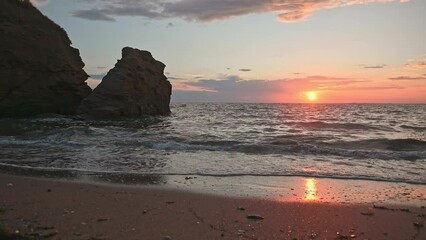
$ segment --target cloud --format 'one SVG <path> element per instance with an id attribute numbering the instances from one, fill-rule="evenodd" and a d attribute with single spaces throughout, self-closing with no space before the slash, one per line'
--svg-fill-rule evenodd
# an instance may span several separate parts
<path id="1" fill-rule="evenodd" d="M 39 6 L 47 3 L 49 0 L 30 0 L 31 3 L 36 6 Z"/>
<path id="2" fill-rule="evenodd" d="M 73 14 L 73 16 L 81 18 L 88 20 L 93 20 L 106 21 L 110 21 L 114 22 L 116 20 L 112 17 L 111 17 L 106 13 L 101 11 L 85 10 L 79 10 Z"/>
<path id="3" fill-rule="evenodd" d="M 415 62 L 407 63 L 405 66 L 409 68 L 419 69 L 424 68 L 426 68 L 426 61 L 418 61 L 420 62 Z"/>
<path id="4" fill-rule="evenodd" d="M 363 87 L 352 87 L 349 89 L 347 90 L 384 90 L 401 89 L 405 89 L 405 87 L 400 86 L 396 85 L 393 85 L 389 86 L 377 86 L 367 87 L 369 86 Z"/>
<path id="5" fill-rule="evenodd" d="M 394 77 L 389 78 L 389 80 L 396 80 L 400 81 L 411 80 L 426 80 L 426 75 L 424 74 L 423 76 L 417 77 L 402 76 Z"/>
<path id="6" fill-rule="evenodd" d="M 239 71 L 244 72 L 248 72 L 252 71 L 252 69 L 242 68 L 244 69 L 239 69 Z"/>
<path id="7" fill-rule="evenodd" d="M 168 76 L 167 79 L 170 80 L 185 80 L 179 77 Z"/>
<path id="8" fill-rule="evenodd" d="M 113 21 L 115 17 L 124 16 L 138 16 L 153 19 L 175 18 L 175 17 L 184 19 L 188 21 L 207 22 L 217 21 L 250 14 L 269 13 L 273 13 L 277 15 L 277 20 L 283 22 L 292 22 L 303 21 L 317 11 L 334 8 L 355 5 L 374 3 L 401 2 L 405 2 L 408 0 L 100 0 L 96 1 L 92 0 L 78 0 L 82 2 L 92 3 L 96 5 L 89 9 L 82 9 L 74 12 L 74 16 L 90 20 Z"/>
<path id="9" fill-rule="evenodd" d="M 185 102 L 192 102 L 190 101 L 201 102 L 209 101 L 220 102 L 280 102 L 286 96 L 293 96 L 305 91 L 331 91 L 340 90 L 338 91 L 353 90 L 352 84 L 362 83 L 366 80 L 359 80 L 348 78 L 344 78 L 324 76 L 310 76 L 299 78 L 289 78 L 274 80 L 244 80 L 239 76 L 231 75 L 219 77 L 215 79 L 203 79 L 195 81 L 173 81 L 173 97 L 174 101 Z M 368 90 L 366 87 L 364 90 Z"/>
<path id="10" fill-rule="evenodd" d="M 421 69 L 426 68 L 426 54 L 419 59 L 412 59 L 408 61 L 409 62 L 405 64 L 405 67 L 412 69 Z"/>
<path id="11" fill-rule="evenodd" d="M 368 65 L 362 64 L 360 65 L 362 68 L 369 69 L 381 69 L 386 67 L 387 66 L 386 64 L 376 65 Z"/>

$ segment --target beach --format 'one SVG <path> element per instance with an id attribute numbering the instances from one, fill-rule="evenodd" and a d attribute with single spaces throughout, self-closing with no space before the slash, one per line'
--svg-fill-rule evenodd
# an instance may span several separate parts
<path id="1" fill-rule="evenodd" d="M 0 178 L 0 225 L 4 239 L 425 239 L 426 235 L 424 228 L 426 210 L 424 206 L 413 204 L 360 203 L 352 202 L 341 203 L 320 201 L 280 201 L 276 198 L 242 197 L 208 194 L 163 187 L 112 185 L 101 183 L 89 183 L 15 176 L 2 174 Z M 14 234 L 28 238 L 5 238 Z"/>
<path id="2" fill-rule="evenodd" d="M 424 0 L 152 0 L 0 0 L 0 240 L 200 240 L 220 239 L 357 240 L 426 240 L 426 64 Z"/>

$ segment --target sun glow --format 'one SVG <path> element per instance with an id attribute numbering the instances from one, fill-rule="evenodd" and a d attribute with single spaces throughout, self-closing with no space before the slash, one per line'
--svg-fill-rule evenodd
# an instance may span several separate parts
<path id="1" fill-rule="evenodd" d="M 318 199 L 317 192 L 317 183 L 315 179 L 306 179 L 305 184 L 305 194 L 304 199 L 310 201 L 316 200 Z"/>
<path id="2" fill-rule="evenodd" d="M 306 92 L 307 99 L 310 101 L 313 101 L 317 100 L 317 94 L 316 92 L 310 91 L 311 92 Z"/>

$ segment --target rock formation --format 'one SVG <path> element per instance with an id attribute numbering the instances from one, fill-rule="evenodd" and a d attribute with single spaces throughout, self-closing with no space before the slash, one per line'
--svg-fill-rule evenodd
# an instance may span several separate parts
<path id="1" fill-rule="evenodd" d="M 83 69 L 84 65 L 77 49 L 71 47 L 71 42 L 64 30 L 39 12 L 28 0 L 0 0 L 0 117 L 25 117 L 45 113 L 74 114 L 82 99 L 89 95 L 91 90 L 85 82 L 88 76 Z"/>
<path id="2" fill-rule="evenodd" d="M 145 115 L 160 115 L 169 114 L 170 110 L 169 106 L 171 93 L 171 84 L 164 75 L 165 64 L 155 60 L 149 52 L 126 47 L 122 51 L 122 59 L 118 61 L 113 69 L 111 69 L 91 95 L 84 99 L 78 110 L 78 114 L 98 118 L 135 117 Z"/>

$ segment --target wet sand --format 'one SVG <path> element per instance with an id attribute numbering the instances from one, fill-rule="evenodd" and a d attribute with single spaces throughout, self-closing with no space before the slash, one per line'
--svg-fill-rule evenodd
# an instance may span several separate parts
<path id="1" fill-rule="evenodd" d="M 40 179 L 6 175 L 0 175 L 0 230 L 0 238 L 6 234 L 17 233 L 22 236 L 44 239 L 426 239 L 426 232 L 424 228 L 426 209 L 420 205 L 398 205 L 348 202 L 342 203 L 327 203 L 319 201 L 296 200 L 292 201 L 282 201 L 278 199 L 246 198 L 231 196 L 221 196 L 145 186 L 132 187 L 59 181 L 51 179 Z"/>

